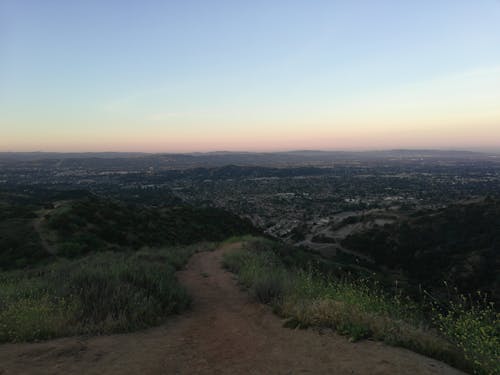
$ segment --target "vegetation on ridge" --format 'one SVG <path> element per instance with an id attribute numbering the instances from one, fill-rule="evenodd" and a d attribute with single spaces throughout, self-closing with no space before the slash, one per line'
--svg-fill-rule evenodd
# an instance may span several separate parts
<path id="1" fill-rule="evenodd" d="M 334 278 L 318 271 L 312 265 L 291 259 L 293 252 L 289 252 L 287 261 L 280 256 L 283 245 L 266 240 L 258 239 L 248 243 L 244 249 L 226 254 L 223 261 L 225 267 L 238 275 L 239 280 L 261 303 L 269 303 L 277 313 L 286 319 L 285 325 L 291 327 L 306 327 L 310 326 L 329 327 L 356 340 L 366 338 L 382 340 L 390 344 L 404 347 L 449 363 L 455 366 L 481 374 L 499 374 L 500 342 L 500 315 L 487 303 L 473 305 L 450 303 L 445 307 L 429 302 L 425 305 L 417 303 L 400 293 L 389 294 L 377 284 L 366 279 L 351 280 Z"/>
<path id="2" fill-rule="evenodd" d="M 500 301 L 500 279 L 497 271 L 500 267 L 500 200 L 490 198 L 478 202 L 452 205 L 443 209 L 414 213 L 409 219 L 400 221 L 349 235 L 342 243 L 347 249 L 369 256 L 377 267 L 398 273 L 400 280 L 406 280 L 406 285 L 415 289 L 425 288 L 446 297 L 449 289 L 444 285 L 443 281 L 458 288 L 460 293 L 473 294 L 478 290 L 488 294 L 497 305 Z"/>
<path id="3" fill-rule="evenodd" d="M 137 250 L 143 247 L 165 247 L 191 244 L 203 241 L 221 241 L 230 236 L 257 232 L 251 223 L 223 210 L 215 208 L 197 208 L 186 205 L 154 207 L 145 205 L 126 203 L 122 201 L 84 194 L 80 196 L 66 192 L 45 199 L 44 191 L 32 193 L 18 194 L 0 194 L 0 271 L 36 265 L 42 262 L 47 263 L 57 257 L 73 258 L 96 252 Z M 72 199 L 59 200 L 63 197 Z"/>

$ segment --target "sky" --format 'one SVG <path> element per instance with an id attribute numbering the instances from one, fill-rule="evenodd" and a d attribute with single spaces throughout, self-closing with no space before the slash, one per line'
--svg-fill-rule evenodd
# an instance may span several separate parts
<path id="1" fill-rule="evenodd" d="M 265 151 L 302 149 L 349 150 L 405 148 L 479 149 L 500 149 L 500 0 L 422 0 L 416 1 L 382 0 L 304 1 L 258 0 L 199 1 L 55 0 L 0 0 L 0 151 L 119 151 L 174 152 L 229 150 Z"/>

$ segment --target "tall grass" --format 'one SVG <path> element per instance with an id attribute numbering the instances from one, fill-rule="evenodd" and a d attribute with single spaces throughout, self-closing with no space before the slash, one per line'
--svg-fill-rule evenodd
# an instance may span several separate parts
<path id="1" fill-rule="evenodd" d="M 499 338 L 498 317 L 492 309 L 488 310 L 483 306 L 468 310 L 461 306 L 456 305 L 445 315 L 435 313 L 432 319 L 428 318 L 427 309 L 419 303 L 414 302 L 400 293 L 390 295 L 374 282 L 366 279 L 349 280 L 332 278 L 318 272 L 310 266 L 294 267 L 287 266 L 272 248 L 273 244 L 267 241 L 257 241 L 248 243 L 244 249 L 225 254 L 223 261 L 224 266 L 238 275 L 239 280 L 259 301 L 270 304 L 275 312 L 285 318 L 285 325 L 289 327 L 304 327 L 315 326 L 328 327 L 355 340 L 370 338 L 381 340 L 390 344 L 404 347 L 449 363 L 460 368 L 482 374 L 499 374 L 498 362 Z"/>
<path id="2" fill-rule="evenodd" d="M 97 253 L 78 260 L 59 260 L 53 264 L 28 271 L 15 271 L 0 273 L 0 342 L 14 342 L 39 340 L 84 333 L 97 334 L 129 331 L 157 324 L 170 314 L 181 312 L 189 306 L 190 298 L 175 278 L 175 271 L 183 266 L 194 252 L 212 247 L 210 245 L 192 245 L 194 246 L 160 249 L 144 249 L 135 253 Z"/>

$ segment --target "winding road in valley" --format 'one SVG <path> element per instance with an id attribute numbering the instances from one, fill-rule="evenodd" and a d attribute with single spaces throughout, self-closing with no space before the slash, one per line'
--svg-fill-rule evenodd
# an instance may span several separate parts
<path id="1" fill-rule="evenodd" d="M 231 244 L 220 247 L 216 251 L 194 254 L 185 270 L 178 273 L 179 279 L 193 297 L 193 306 L 189 312 L 168 319 L 164 325 L 135 333 L 105 336 L 65 338 L 35 344 L 0 344 L 0 375 L 37 374 L 166 374 L 339 374 L 461 374 L 460 372 L 442 363 L 400 348 L 390 347 L 378 342 L 366 341 L 351 343 L 346 338 L 329 331 L 305 330 L 295 330 L 283 328 L 280 318 L 273 314 L 269 307 L 254 302 L 245 291 L 241 290 L 232 274 L 221 269 L 221 258 L 224 252 L 235 250 L 240 244 Z"/>

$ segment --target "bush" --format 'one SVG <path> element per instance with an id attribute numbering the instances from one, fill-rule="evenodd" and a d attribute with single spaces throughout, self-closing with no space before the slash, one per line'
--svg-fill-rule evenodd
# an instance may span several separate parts
<path id="1" fill-rule="evenodd" d="M 252 291 L 255 297 L 262 303 L 268 304 L 269 303 L 279 301 L 283 297 L 285 290 L 285 281 L 281 275 L 271 274 L 267 274 L 260 278 L 255 281 L 252 286 Z"/>
<path id="2" fill-rule="evenodd" d="M 189 306 L 190 299 L 186 292 L 176 280 L 175 271 L 184 265 L 193 253 L 214 246 L 207 244 L 163 249 L 144 249 L 136 253 L 118 253 L 108 252 L 98 253 L 76 260 L 67 260 L 61 259 L 52 264 L 27 271 L 13 271 L 0 273 L 0 342 L 13 342 L 39 340 L 84 333 L 95 334 L 130 331 L 160 323 L 168 315 L 181 312 Z"/>
<path id="3" fill-rule="evenodd" d="M 85 252 L 85 247 L 83 244 L 75 242 L 62 242 L 58 247 L 57 254 L 68 258 L 72 258 L 80 256 Z"/>
<path id="4" fill-rule="evenodd" d="M 0 220 L 0 270 L 7 270 L 16 268 L 20 268 L 42 262 L 49 258 L 49 254 L 44 250 L 39 237 L 34 227 L 31 219 L 19 219 L 10 219 Z"/>
<path id="5" fill-rule="evenodd" d="M 500 314 L 495 311 L 493 305 L 488 303 L 484 300 L 481 302 L 471 302 L 464 296 L 459 296 L 458 301 L 451 301 L 444 311 L 435 310 L 434 320 L 442 333 L 462 351 L 466 359 L 471 363 L 475 373 L 486 374 L 500 374 Z"/>

